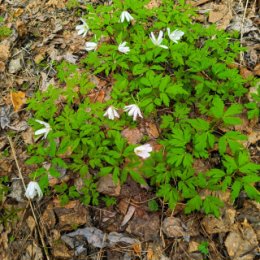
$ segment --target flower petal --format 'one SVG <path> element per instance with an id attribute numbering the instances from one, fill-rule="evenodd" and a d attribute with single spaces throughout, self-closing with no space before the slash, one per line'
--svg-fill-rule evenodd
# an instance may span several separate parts
<path id="1" fill-rule="evenodd" d="M 46 128 L 44 128 L 37 130 L 35 133 L 35 135 L 39 135 L 43 134 L 47 132 Z"/>

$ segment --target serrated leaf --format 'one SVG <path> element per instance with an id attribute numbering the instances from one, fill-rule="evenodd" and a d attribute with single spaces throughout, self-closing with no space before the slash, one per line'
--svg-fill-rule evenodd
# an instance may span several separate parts
<path id="1" fill-rule="evenodd" d="M 160 93 L 160 97 L 165 105 L 165 106 L 169 107 L 170 101 L 169 97 L 164 93 Z"/>
<path id="2" fill-rule="evenodd" d="M 219 96 L 215 96 L 212 103 L 213 103 L 213 107 L 210 110 L 211 113 L 215 118 L 220 119 L 223 117 L 224 111 L 224 102 L 221 100 Z"/>
<path id="3" fill-rule="evenodd" d="M 242 120 L 240 118 L 236 117 L 223 117 L 223 120 L 226 125 L 240 125 L 242 124 Z"/>
<path id="4" fill-rule="evenodd" d="M 185 206 L 185 214 L 188 214 L 196 210 L 199 211 L 201 208 L 202 204 L 202 200 L 200 196 L 198 195 L 196 195 L 196 196 L 189 200 L 187 202 Z"/>
<path id="5" fill-rule="evenodd" d="M 227 155 L 225 155 L 224 158 L 225 160 L 223 161 L 223 165 L 226 167 L 228 175 L 229 174 L 230 174 L 234 172 L 238 169 L 238 167 L 236 163 L 235 159 Z"/>
<path id="6" fill-rule="evenodd" d="M 224 117 L 228 117 L 236 115 L 241 113 L 243 109 L 243 106 L 239 104 L 234 104 L 228 108 L 224 114 Z"/>
<path id="7" fill-rule="evenodd" d="M 197 130 L 201 130 L 206 131 L 209 129 L 209 123 L 206 121 L 202 119 L 198 118 L 199 119 L 189 119 L 188 121 L 192 126 L 193 127 Z"/>
<path id="8" fill-rule="evenodd" d="M 220 215 L 220 208 L 224 206 L 224 204 L 221 200 L 216 197 L 212 196 L 207 196 L 205 200 L 203 202 L 203 208 L 206 214 L 212 214 L 216 217 L 219 217 Z"/>
<path id="9" fill-rule="evenodd" d="M 239 167 L 239 170 L 243 173 L 247 174 L 258 173 L 260 170 L 260 165 L 250 162 L 246 164 L 241 167 Z"/>
<path id="10" fill-rule="evenodd" d="M 240 181 L 236 180 L 231 187 L 231 198 L 233 202 L 239 195 L 240 191 L 242 187 L 242 183 Z"/>
<path id="11" fill-rule="evenodd" d="M 245 191 L 250 199 L 253 199 L 257 201 L 258 203 L 260 200 L 260 192 L 252 185 L 248 184 L 244 184 L 244 187 Z"/>
<path id="12" fill-rule="evenodd" d="M 140 184 L 144 185 L 148 185 L 147 184 L 143 177 L 138 173 L 134 171 L 130 170 L 129 173 L 133 179 L 135 181 Z"/>

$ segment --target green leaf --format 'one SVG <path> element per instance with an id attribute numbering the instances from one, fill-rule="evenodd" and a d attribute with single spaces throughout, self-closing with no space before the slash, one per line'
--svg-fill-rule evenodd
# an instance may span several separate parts
<path id="1" fill-rule="evenodd" d="M 212 196 L 207 196 L 203 202 L 203 208 L 206 214 L 212 214 L 216 217 L 219 217 L 220 215 L 220 208 L 224 206 L 224 204 L 219 198 Z"/>
<path id="2" fill-rule="evenodd" d="M 192 119 L 186 120 L 193 126 L 191 127 L 195 128 L 198 132 L 199 130 L 206 131 L 209 129 L 209 123 L 206 121 L 202 119 L 198 118 L 199 119 Z"/>
<path id="3" fill-rule="evenodd" d="M 228 117 L 242 113 L 243 107 L 242 105 L 238 104 L 234 104 L 228 108 L 224 114 L 224 117 Z"/>
<path id="4" fill-rule="evenodd" d="M 169 107 L 170 101 L 169 97 L 164 93 L 160 93 L 160 97 L 165 105 L 168 107 Z"/>
<path id="5" fill-rule="evenodd" d="M 188 214 L 196 210 L 197 211 L 199 211 L 201 208 L 202 204 L 202 200 L 200 196 L 198 195 L 197 195 L 191 199 L 187 201 L 185 208 L 185 213 Z"/>
<path id="6" fill-rule="evenodd" d="M 239 167 L 240 172 L 247 174 L 258 173 L 259 173 L 260 169 L 260 165 L 253 163 L 250 162 L 246 164 L 241 167 Z"/>
<path id="7" fill-rule="evenodd" d="M 134 179 L 133 180 L 140 184 L 145 185 L 147 185 L 146 181 L 144 179 L 140 174 L 141 173 L 136 172 L 132 170 L 129 170 L 129 172 L 130 176 Z"/>
<path id="8" fill-rule="evenodd" d="M 238 166 L 234 158 L 231 157 L 227 155 L 222 156 L 224 157 L 223 164 L 226 168 L 227 169 L 227 173 L 229 174 L 234 173 L 237 169 L 238 171 Z"/>
<path id="9" fill-rule="evenodd" d="M 235 131 L 230 131 L 226 133 L 219 139 L 219 151 L 222 156 L 226 151 L 227 147 L 228 144 L 233 154 L 243 148 L 243 147 L 239 141 L 247 140 L 247 136 L 244 135 L 239 132 Z"/>
<path id="10" fill-rule="evenodd" d="M 34 164 L 38 164 L 43 162 L 44 160 L 45 159 L 41 156 L 31 156 L 33 157 L 29 157 L 31 158 L 29 159 L 25 162 L 29 165 Z"/>
<path id="11" fill-rule="evenodd" d="M 236 117 L 223 117 L 223 120 L 226 125 L 238 125 L 242 124 L 242 120 L 240 118 Z"/>
<path id="12" fill-rule="evenodd" d="M 220 98 L 219 96 L 215 96 L 212 103 L 213 103 L 213 105 L 211 109 L 210 110 L 211 114 L 217 119 L 221 119 L 223 117 L 224 111 L 224 102 Z"/>
<path id="13" fill-rule="evenodd" d="M 235 200 L 239 195 L 240 191 L 242 187 L 242 183 L 238 180 L 236 180 L 231 187 L 231 200 L 234 201 L 235 201 Z"/>
<path id="14" fill-rule="evenodd" d="M 143 64 L 138 64 L 134 66 L 132 71 L 133 73 L 133 75 L 138 75 L 142 74 L 148 70 Z"/>
<path id="15" fill-rule="evenodd" d="M 258 202 L 260 202 L 260 192 L 252 185 L 248 184 L 244 184 L 244 187 L 245 191 L 251 200 L 252 199 L 253 199 L 257 201 Z"/>

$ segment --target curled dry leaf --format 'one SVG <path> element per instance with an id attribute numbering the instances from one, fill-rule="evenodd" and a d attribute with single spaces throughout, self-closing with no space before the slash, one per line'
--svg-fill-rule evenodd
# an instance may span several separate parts
<path id="1" fill-rule="evenodd" d="M 127 224 L 130 219 L 131 219 L 134 214 L 136 208 L 134 206 L 130 206 L 128 209 L 127 213 L 124 217 L 122 224 L 121 222 L 121 227 L 122 227 Z"/>
<path id="2" fill-rule="evenodd" d="M 16 112 L 20 110 L 25 103 L 26 101 L 25 93 L 21 91 L 17 91 L 19 92 L 12 92 L 10 93 L 12 104 L 14 108 L 15 113 Z"/>

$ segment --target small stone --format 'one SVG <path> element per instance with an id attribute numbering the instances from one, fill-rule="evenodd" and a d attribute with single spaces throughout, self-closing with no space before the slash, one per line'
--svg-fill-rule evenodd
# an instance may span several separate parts
<path id="1" fill-rule="evenodd" d="M 57 241 L 53 243 L 52 249 L 52 253 L 55 258 L 56 260 L 56 258 L 61 259 L 70 259 L 73 255 L 62 241 Z"/>
<path id="2" fill-rule="evenodd" d="M 179 218 L 171 217 L 167 217 L 169 218 L 165 218 L 162 224 L 162 229 L 166 236 L 169 237 L 183 237 L 187 235 L 186 231 L 184 230 L 183 225 L 180 219 Z"/>
<path id="3" fill-rule="evenodd" d="M 99 179 L 97 186 L 97 191 L 100 193 L 111 196 L 119 196 L 120 194 L 121 188 L 120 183 L 116 184 L 114 183 L 112 174 L 111 174 L 104 176 Z"/>
<path id="4" fill-rule="evenodd" d="M 9 69 L 9 73 L 13 74 L 19 72 L 22 68 L 21 59 L 20 55 L 18 58 L 14 59 L 11 60 L 9 64 L 8 71 Z"/>

